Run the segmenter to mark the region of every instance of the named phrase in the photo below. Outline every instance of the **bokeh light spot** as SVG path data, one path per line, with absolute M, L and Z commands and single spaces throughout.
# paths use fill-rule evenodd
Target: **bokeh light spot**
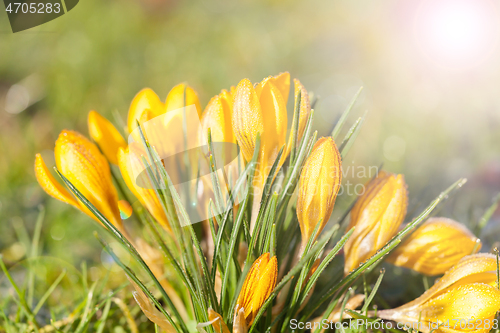
M 125 200 L 120 200 L 118 203 L 121 219 L 128 219 L 132 214 L 133 210 L 130 204 Z
M 452 69 L 466 69 L 477 66 L 490 56 L 497 42 L 499 28 L 498 24 L 500 17 L 493 3 L 489 0 L 423 0 L 417 12 L 415 23 L 415 36 L 420 49 L 431 61 L 441 67 Z

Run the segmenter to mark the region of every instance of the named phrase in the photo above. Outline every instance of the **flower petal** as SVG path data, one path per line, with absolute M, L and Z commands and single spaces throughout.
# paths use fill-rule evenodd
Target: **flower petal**
M 155 219 L 161 225 L 169 231 L 171 230 L 169 223 L 164 210 L 147 176 L 144 176 L 144 172 L 145 168 L 141 160 L 140 150 L 142 150 L 139 144 L 135 142 L 131 144 L 132 149 L 132 153 L 130 153 L 129 148 L 119 150 L 118 157 L 118 164 L 123 178 L 128 188 Z M 146 182 L 143 186 L 138 185 L 134 175 L 141 175 L 139 180 Z
M 351 211 L 351 219 L 347 231 L 355 225 L 356 228 L 352 235 L 345 245 L 345 265 L 344 270 L 346 275 L 363 262 L 373 255 L 389 241 L 396 233 L 406 214 L 408 197 L 403 175 L 395 175 L 381 171 L 376 178 L 369 182 L 365 187 L 365 193 L 361 195 Z
M 328 221 L 332 212 L 340 187 L 342 176 L 341 161 L 341 157 L 333 139 L 330 136 L 325 138 L 321 138 L 316 142 L 310 155 L 307 159 L 301 172 L 298 188 L 297 211 L 297 216 L 299 221 L 302 238 L 302 251 L 305 246 L 312 235 L 318 223 L 322 223 L 318 230 L 318 236 Z
M 229 329 L 228 328 L 221 315 L 214 311 L 214 310 L 210 308 L 209 307 L 208 312 L 209 321 L 214 321 L 212 325 L 214 329 L 215 333 L 221 333 L 219 332 L 226 333 L 230 333 Z
M 165 107 L 155 92 L 149 88 L 145 88 L 140 91 L 133 99 L 129 109 L 128 116 L 127 124 L 128 132 L 131 133 L 136 127 L 136 120 L 140 119 L 143 112 L 148 109 L 152 112 L 155 117 L 164 113 Z
M 166 112 L 182 108 L 186 106 L 195 105 L 199 118 L 201 118 L 201 114 L 202 110 L 197 94 L 193 88 L 183 83 L 181 83 L 172 88 L 167 96 L 165 104 L 165 108 Z
M 159 311 L 147 296 L 137 284 L 129 278 L 128 278 L 135 290 L 133 293 L 134 298 L 142 311 L 150 321 L 154 323 L 160 327 L 164 332 L 169 333 L 175 333 L 176 331 L 174 328 L 161 312 Z
M 95 145 L 83 136 L 76 132 L 63 130 L 56 141 L 55 152 L 55 156 L 56 164 L 59 170 L 96 208 L 100 212 L 113 224 L 122 230 L 122 222 L 119 214 L 117 193 L 112 181 L 108 162 Z M 84 205 L 80 205 L 82 210 L 93 217 L 93 215 Z
M 209 127 L 211 130 L 212 140 L 215 142 L 235 142 L 235 138 L 233 133 L 232 120 L 232 110 L 227 100 L 227 96 L 221 97 L 221 95 L 214 96 L 210 101 L 204 111 L 201 119 L 202 131 L 201 136 L 205 137 Z
M 234 316 L 236 317 L 243 308 L 247 325 L 251 325 L 261 307 L 274 289 L 276 284 L 278 268 L 276 255 L 270 258 L 270 253 L 265 253 L 256 259 L 246 277 L 238 298 Z
M 237 86 L 234 100 L 233 111 L 233 118 L 232 120 L 235 136 L 244 157 L 247 162 L 251 160 L 255 147 L 255 143 L 258 132 L 263 136 L 264 128 L 262 111 L 258 97 L 251 83 L 248 79 L 243 79 Z
M 464 284 L 478 282 L 488 284 L 492 286 L 496 284 L 496 268 L 497 270 L 496 258 L 492 254 L 484 253 L 480 253 L 472 255 L 466 256 L 444 274 L 435 284 L 419 297 L 413 301 L 404 305 L 399 308 L 406 308 L 415 307 L 442 293 L 455 284 Z
M 286 142 L 287 120 L 286 104 L 281 95 L 278 88 L 270 81 L 267 81 L 263 87 L 260 96 L 260 103 L 263 116 L 263 133 L 261 133 L 261 145 L 258 168 L 258 172 L 254 177 L 254 181 L 257 186 L 262 187 L 265 182 L 281 148 Z M 282 165 L 286 158 L 286 146 L 285 152 L 282 156 L 278 166 Z
M 473 253 L 474 248 L 476 252 L 480 249 L 481 244 L 477 238 L 464 226 L 450 219 L 444 218 L 431 218 L 414 231 L 406 240 L 391 253 L 387 260 L 397 266 L 406 267 L 427 275 L 436 275 L 443 274 L 465 256 Z
M 290 88 L 290 74 L 287 72 L 283 72 L 275 76 L 270 76 L 261 81 L 255 88 L 259 97 L 261 95 L 262 89 L 267 82 L 272 82 L 279 90 L 282 97 L 286 105 L 288 100 Z
M 88 117 L 89 134 L 99 147 L 110 163 L 118 165 L 117 154 L 119 148 L 125 148 L 127 144 L 122 136 L 114 126 L 112 123 L 95 111 L 90 111 Z
M 69 204 L 79 209 L 81 209 L 80 205 L 68 190 L 64 186 L 57 182 L 48 169 L 40 154 L 36 154 L 35 163 L 35 174 L 38 182 L 44 191 L 51 196 L 61 201 Z
M 493 317 L 500 308 L 500 290 L 489 285 L 480 283 L 474 283 L 472 284 L 460 285 L 447 291 L 447 292 L 436 297 L 427 302 L 419 308 L 421 312 L 422 317 L 432 322 L 450 320 L 457 318 L 469 320 L 472 319 L 481 319 Z

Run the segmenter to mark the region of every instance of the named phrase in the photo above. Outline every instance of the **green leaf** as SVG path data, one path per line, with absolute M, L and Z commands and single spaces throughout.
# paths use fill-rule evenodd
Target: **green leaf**
M 357 120 L 355 124 L 354 124 L 346 135 L 339 148 L 339 151 L 341 154 L 343 160 L 349 151 L 358 135 L 367 114 L 367 112 L 365 112 L 365 114 Z
M 380 286 L 380 285 L 385 273 L 385 269 L 382 269 L 378 278 L 370 294 L 367 299 L 366 298 L 363 306 L 361 310 L 361 312 L 366 314 L 369 306 L 375 296 L 377 291 Z
M 483 229 L 491 218 L 498 207 L 500 203 L 500 192 L 493 200 L 493 202 L 491 206 L 487 209 L 479 221 L 477 225 L 478 235 Z
M 315 272 L 311 276 L 304 289 L 303 295 L 301 299 L 301 303 L 304 302 L 308 294 L 314 285 L 321 274 L 326 268 L 331 261 L 342 248 L 351 236 L 355 229 L 354 226 L 340 239 L 332 250 L 328 254 L 320 264 Z
M 248 202 L 248 196 L 247 196 L 238 211 L 236 221 L 232 231 L 231 238 L 231 242 L 229 246 L 229 251 L 226 264 L 225 271 L 222 282 L 220 308 L 223 308 L 225 303 L 226 297 L 226 292 L 228 280 L 230 275 L 229 270 L 231 265 L 231 261 L 236 245 L 238 238 L 238 234 L 244 217 L 244 213 Z
M 120 231 L 101 214 L 69 180 L 61 173 L 56 168 L 56 171 L 66 185 L 75 196 L 90 210 L 105 227 L 116 240 L 121 243 L 147 273 L 154 282 L 156 286 L 160 291 L 162 295 L 176 317 L 179 318 L 180 330 L 177 324 L 174 323 L 170 316 L 168 318 L 169 322 L 175 327 L 178 332 L 187 332 L 187 328 L 178 312 L 165 291 L 155 276 L 132 244 L 122 235 Z
M 298 94 L 294 108 L 293 120 L 292 121 L 290 137 L 291 139 L 290 156 L 290 160 L 292 164 L 295 160 L 296 151 L 295 151 L 298 144 L 298 132 L 299 126 L 300 112 L 300 108 L 302 104 L 302 101 L 301 90 L 299 90 Z
M 181 332 L 178 327 L 171 317 L 165 310 L 163 307 L 144 284 L 140 281 L 130 268 L 123 264 L 119 258 L 116 255 L 105 241 L 95 232 L 94 235 L 99 241 L 102 245 L 104 249 L 113 259 L 118 266 L 122 268 L 122 269 L 131 280 L 139 286 L 139 287 L 152 302 L 161 313 L 163 314 L 176 330 L 177 332 Z M 182 322 L 182 318 L 179 316 L 178 318 L 180 322 Z
M 349 114 L 353 107 L 363 88 L 364 87 L 360 87 L 348 106 L 341 116 L 339 120 L 332 131 L 331 136 L 332 136 L 335 141 L 337 137 L 346 121 Z
M 256 329 L 256 325 L 261 317 L 262 317 L 268 306 L 270 306 L 274 299 L 285 285 L 295 276 L 316 252 L 320 248 L 326 244 L 337 229 L 332 228 L 332 229 L 326 232 L 307 254 L 302 257 L 297 263 L 277 285 L 273 291 L 265 302 L 262 306 L 257 314 L 253 323 L 248 332 L 248 333 L 252 333 Z

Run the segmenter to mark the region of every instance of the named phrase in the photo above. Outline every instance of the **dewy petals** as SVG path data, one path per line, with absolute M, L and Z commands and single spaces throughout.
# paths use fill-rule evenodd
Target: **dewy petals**
M 429 276 L 442 274 L 465 256 L 478 251 L 481 247 L 481 243 L 465 226 L 447 218 L 438 217 L 429 219 L 419 227 L 400 245 L 391 253 L 387 260 L 397 266 L 409 268 L 421 273 Z
M 148 88 L 144 88 L 134 97 L 131 103 L 128 114 L 127 125 L 128 131 L 130 135 L 137 126 L 136 122 L 141 119 L 142 114 L 148 109 L 153 115 L 153 117 L 161 115 L 165 112 L 165 106 L 160 100 L 158 96 L 152 89 Z
M 96 143 L 110 163 L 117 165 L 118 161 L 117 155 L 119 148 L 125 148 L 127 145 L 123 137 L 110 121 L 105 118 L 95 111 L 90 111 L 88 117 L 89 135 Z
M 351 212 L 351 221 L 345 232 L 347 232 L 354 226 L 355 230 L 345 245 L 344 249 L 345 253 L 345 262 L 344 271 L 346 275 L 372 256 L 381 248 L 396 234 L 399 227 L 403 221 L 407 210 L 408 195 L 403 175 L 396 175 L 382 171 L 372 180 L 366 185 L 364 194 L 359 197 Z
M 162 205 L 160 202 L 152 184 L 146 184 L 146 186 L 140 186 L 134 178 L 134 174 L 140 174 L 145 168 L 145 167 L 138 153 L 143 150 L 139 143 L 133 142 L 130 147 L 133 147 L 133 153 L 129 153 L 129 146 L 125 149 L 120 148 L 118 155 L 118 164 L 125 183 L 129 189 L 149 212 L 162 227 L 171 232 L 171 228 Z M 148 180 L 148 177 L 141 177 L 141 180 Z M 142 156 L 146 155 L 145 151 Z
M 274 289 L 276 285 L 278 270 L 278 265 L 276 256 L 270 257 L 270 253 L 265 253 L 256 259 L 246 277 L 240 292 L 235 309 L 235 323 L 239 312 L 243 309 L 247 326 L 251 325 L 261 307 Z
M 99 150 L 96 145 L 80 134 L 74 131 L 63 130 L 60 134 L 56 142 L 55 149 L 55 157 L 57 168 L 96 208 L 100 212 L 116 227 L 121 231 L 124 231 L 118 207 L 118 198 L 117 193 L 112 181 L 109 165 L 105 157 Z M 99 221 L 89 209 L 82 203 L 76 199 L 62 186 L 52 177 L 40 155 L 38 153 L 35 160 L 35 173 L 38 181 L 42 188 L 50 195 L 62 201 L 70 204 L 76 207 L 97 221 Z
M 486 319 L 492 325 L 496 313 L 500 308 L 500 290 L 498 290 L 496 272 L 497 267 L 496 258 L 490 254 L 481 253 L 464 257 L 428 290 L 415 300 L 395 309 L 377 311 L 377 317 L 402 322 L 421 322 L 420 331 L 427 333 L 432 330 L 437 333 L 454 333 L 467 331 L 480 332 L 488 332 L 492 327 L 485 327 Z M 460 319 L 474 323 L 475 330 L 460 325 Z M 436 329 L 435 323 L 447 323 Z M 457 324 L 455 319 L 459 320 Z
M 227 90 L 223 90 L 220 94 L 213 97 L 209 102 L 202 115 L 201 121 L 202 131 L 200 134 L 200 138 L 204 138 L 207 134 L 208 128 L 210 128 L 213 142 L 228 142 L 235 143 L 236 141 L 233 131 L 232 116 L 232 98 L 230 94 Z M 204 141 L 199 144 L 206 144 Z
M 341 162 L 341 157 L 334 140 L 330 137 L 326 137 L 318 140 L 314 146 L 310 155 L 306 161 L 302 170 L 298 186 L 297 215 L 299 221 L 302 238 L 302 251 L 313 233 L 318 223 L 321 223 L 316 236 L 318 236 L 328 221 L 332 212 L 340 186 L 342 177 Z

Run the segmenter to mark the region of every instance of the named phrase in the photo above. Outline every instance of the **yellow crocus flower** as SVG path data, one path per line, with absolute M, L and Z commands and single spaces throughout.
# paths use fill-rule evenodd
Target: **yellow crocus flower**
M 161 101 L 157 94 L 153 90 L 149 88 L 144 88 L 138 93 L 136 95 L 133 99 L 129 109 L 127 122 L 127 126 L 129 134 L 133 132 L 137 125 L 136 122 L 141 119 L 142 114 L 148 109 L 153 115 L 153 117 L 159 116 L 165 112 L 165 105 Z
M 496 271 L 497 267 L 496 258 L 490 254 L 481 253 L 464 257 L 430 288 L 415 300 L 395 309 L 377 311 L 377 317 L 407 323 L 416 323 L 420 320 L 419 330 L 425 333 L 432 331 L 436 333 L 481 332 L 487 332 L 491 330 L 496 313 L 500 308 L 500 291 L 497 285 Z
M 345 262 L 344 271 L 346 275 L 353 270 L 376 253 L 381 248 L 397 233 L 399 227 L 403 221 L 407 210 L 408 195 L 403 175 L 396 175 L 382 171 L 372 180 L 365 186 L 364 193 L 358 199 L 351 212 L 350 224 L 346 230 L 346 232 L 355 226 L 355 230 L 344 246 L 345 256 Z
M 149 88 L 145 88 L 138 93 L 133 99 L 129 109 L 127 125 L 129 133 L 132 133 L 136 126 L 136 122 L 141 120 L 144 112 L 149 110 L 150 114 L 149 119 L 160 116 L 170 111 L 182 108 L 186 106 L 195 105 L 199 118 L 201 115 L 201 106 L 197 94 L 193 88 L 183 83 L 181 83 L 173 87 L 167 96 L 165 103 L 162 103 L 157 94 Z
M 447 218 L 438 217 L 429 219 L 412 233 L 406 240 L 391 253 L 387 260 L 397 266 L 409 268 L 421 273 L 429 276 L 442 274 L 464 257 L 479 251 L 481 247 L 481 243 L 465 226 Z
M 88 117 L 89 135 L 99 147 L 110 163 L 117 165 L 118 163 L 117 154 L 119 148 L 125 148 L 127 144 L 122 136 L 112 123 L 95 111 L 90 111 Z
M 201 112 L 201 107 L 196 93 L 193 88 L 183 83 L 173 87 L 167 96 L 165 103 L 162 103 L 156 94 L 149 88 L 144 89 L 135 96 L 130 107 L 128 117 L 128 129 L 132 138 L 129 143 L 132 141 L 141 143 L 141 138 L 138 131 L 136 130 L 137 122 L 141 124 L 143 133 L 148 142 L 157 152 L 162 159 L 175 155 L 185 150 L 185 147 L 193 148 L 198 141 L 197 135 L 199 128 Z M 166 159 L 165 168 L 176 185 L 180 179 L 180 171 L 176 159 Z M 192 174 L 196 175 L 198 165 L 195 154 L 190 154 L 190 166 Z M 184 133 L 184 115 L 187 115 L 186 123 L 187 127 L 187 133 Z M 186 107 L 186 112 L 171 112 L 182 108 Z M 188 142 L 184 142 L 186 136 Z M 189 108 L 191 105 L 193 109 Z
M 195 90 L 191 87 L 183 83 L 182 83 L 173 87 L 167 96 L 165 103 L 165 112 L 167 112 L 185 107 L 186 106 L 194 105 L 196 108 L 199 117 L 201 118 L 201 113 L 202 111 L 198 96 Z
M 199 134 L 202 138 L 206 137 L 208 129 L 209 127 L 211 130 L 211 134 L 213 142 L 230 142 L 235 143 L 236 141 L 233 131 L 232 120 L 232 113 L 233 103 L 231 94 L 226 90 L 222 90 L 220 94 L 213 97 L 209 102 L 202 115 L 201 119 L 202 133 Z
M 140 155 L 137 153 L 143 149 L 138 143 L 134 142 L 130 144 L 134 151 L 133 155 L 129 153 L 129 146 L 126 149 L 120 148 L 118 154 L 118 165 L 125 183 L 129 189 L 146 209 L 147 209 L 157 222 L 165 228 L 170 231 L 170 226 L 164 210 L 160 202 L 152 184 L 148 183 L 148 178 Z M 141 174 L 140 180 L 147 182 L 144 186 L 139 185 L 133 176 Z M 145 152 L 142 156 L 145 156 Z
M 289 82 L 290 78 L 289 73 L 283 73 L 275 77 L 270 77 L 265 79 L 254 87 L 249 79 L 244 79 L 237 85 L 233 107 L 233 126 L 236 139 L 241 149 L 244 158 L 247 162 L 251 160 L 254 152 L 257 134 L 260 133 L 261 137 L 258 172 L 255 177 L 256 184 L 261 188 L 264 184 L 270 168 L 274 162 L 280 149 L 286 143 L 287 117 L 286 104 L 288 97 Z M 281 163 L 285 160 L 285 156 L 283 156 Z
M 246 323 L 249 327 L 251 325 L 261 307 L 273 291 L 276 285 L 278 270 L 278 264 L 276 256 L 270 257 L 270 253 L 265 253 L 256 259 L 246 277 L 238 298 L 234 316 L 235 316 L 235 322 L 239 312 L 243 310 Z
M 110 170 L 108 162 L 104 156 L 95 145 L 82 135 L 74 131 L 64 130 L 60 134 L 56 142 L 54 154 L 57 168 L 90 202 L 102 214 L 116 227 L 121 231 L 124 232 L 118 206 L 118 198 L 116 190 L 112 182 Z M 59 200 L 72 205 L 88 215 L 98 222 L 98 220 L 90 210 L 82 203 L 74 197 L 58 182 L 54 178 L 49 171 L 40 154 L 37 154 L 35 161 L 35 173 L 37 180 L 43 189 L 50 195 Z
M 301 172 L 298 187 L 297 210 L 297 216 L 299 221 L 302 238 L 302 243 L 301 252 L 303 251 L 307 243 L 311 237 L 318 223 L 322 223 L 316 236 L 318 236 L 328 221 L 332 212 L 340 186 L 342 177 L 341 162 L 341 157 L 333 138 L 329 137 L 325 137 L 318 140 L 314 146 L 310 155 L 307 159 Z

